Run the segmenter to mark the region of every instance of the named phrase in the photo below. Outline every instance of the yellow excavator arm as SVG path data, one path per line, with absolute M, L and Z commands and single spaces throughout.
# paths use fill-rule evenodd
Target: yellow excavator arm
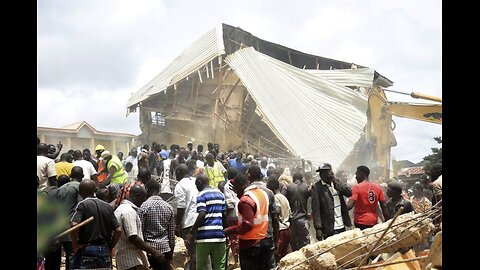
M 385 106 L 385 113 L 400 117 L 408 118 L 423 121 L 429 122 L 437 124 L 442 124 L 442 104 L 416 104 L 404 102 L 388 102 Z
M 376 86 L 371 89 L 369 94 L 368 101 L 367 121 L 366 130 L 366 140 L 373 146 L 375 163 L 377 164 L 376 172 L 385 179 L 388 179 L 390 175 L 390 170 L 391 148 L 397 145 L 393 132 L 394 128 L 394 123 L 392 119 L 392 115 L 394 116 L 408 118 L 438 124 L 442 124 L 442 104 L 428 104 L 401 102 L 389 102 L 383 89 Z M 411 97 L 439 102 L 443 99 L 436 97 L 418 93 L 412 93 Z

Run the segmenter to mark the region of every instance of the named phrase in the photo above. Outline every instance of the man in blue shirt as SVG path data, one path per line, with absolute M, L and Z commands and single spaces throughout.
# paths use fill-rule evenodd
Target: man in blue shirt
M 232 167 L 236 168 L 238 172 L 243 172 L 245 167 L 245 165 L 242 160 L 243 154 L 242 152 L 238 152 L 235 159 L 230 159 L 229 162 L 230 167 Z
M 226 206 L 224 194 L 217 188 L 211 188 L 209 185 L 209 178 L 203 174 L 197 177 L 195 183 L 199 192 L 197 199 L 197 208 L 198 216 L 188 236 L 188 241 L 192 243 L 194 236 L 196 240 L 196 269 L 207 269 L 208 258 L 210 255 L 213 269 L 225 269 L 226 259 L 226 238 L 223 229 L 227 227 L 227 223 Z

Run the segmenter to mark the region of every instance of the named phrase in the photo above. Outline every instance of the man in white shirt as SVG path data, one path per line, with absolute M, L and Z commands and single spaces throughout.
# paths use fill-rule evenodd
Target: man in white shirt
M 291 235 L 290 227 L 290 223 L 289 219 L 292 214 L 291 208 L 288 199 L 284 195 L 280 193 L 280 184 L 278 180 L 278 176 L 274 174 L 269 177 L 266 186 L 274 193 L 275 199 L 275 204 L 279 210 L 279 218 L 278 248 L 275 253 L 275 259 L 277 263 L 288 253 L 288 249 L 290 245 Z
M 53 159 L 47 157 L 48 151 L 48 147 L 46 143 L 41 143 L 37 145 L 37 176 L 39 180 L 39 185 L 38 190 L 44 190 L 48 187 L 57 185 L 55 163 Z
M 352 189 L 335 177 L 332 167 L 329 163 L 323 163 L 319 165 L 318 170 L 321 179 L 313 185 L 311 189 L 312 203 L 312 215 L 314 222 L 314 226 L 316 230 L 316 238 L 320 241 L 325 239 L 333 235 L 346 231 L 346 228 L 352 226 L 351 220 L 348 211 L 344 198 L 352 196 Z
M 131 162 L 127 162 L 125 165 L 125 171 L 127 172 L 128 176 L 128 182 L 129 184 L 135 182 L 136 179 L 138 174 L 138 167 L 137 165 L 133 165 Z
M 129 151 L 129 156 L 124 160 L 121 162 L 125 164 L 123 165 L 126 166 L 126 163 L 131 162 L 134 166 L 138 166 L 137 154 L 137 150 L 136 148 L 132 148 L 130 152 Z
M 172 170 L 171 172 L 172 164 L 173 160 L 174 162 L 175 155 L 174 151 L 168 153 L 168 158 L 160 161 L 159 172 L 160 170 L 160 177 L 162 178 L 161 185 L 161 193 L 172 193 L 171 183 L 170 179 L 174 178 L 173 177 L 174 172 Z
M 147 253 L 156 261 L 161 262 L 165 262 L 165 256 L 150 245 L 143 241 L 142 224 L 137 212 L 142 203 L 146 200 L 147 191 L 143 186 L 135 185 L 130 190 L 129 197 L 123 201 L 114 212 L 115 216 L 120 224 L 122 233 L 119 241 L 116 247 L 116 259 L 117 269 L 121 270 L 132 269 L 149 269 L 150 264 L 147 258 Z
M 175 187 L 174 194 L 176 199 L 177 207 L 176 225 L 175 230 L 175 235 L 183 238 L 190 260 L 187 264 L 189 264 L 191 270 L 195 270 L 196 265 L 195 254 L 195 242 L 187 242 L 188 235 L 198 215 L 197 210 L 196 199 L 198 194 L 198 190 L 195 184 L 195 177 L 188 177 L 188 167 L 184 164 L 179 164 L 175 169 L 175 175 L 177 180 L 179 181 Z
M 83 155 L 82 151 L 78 150 L 75 150 L 73 154 L 74 161 L 72 165 L 82 167 L 85 179 L 89 179 L 93 180 L 98 186 L 97 173 L 92 163 L 83 159 Z

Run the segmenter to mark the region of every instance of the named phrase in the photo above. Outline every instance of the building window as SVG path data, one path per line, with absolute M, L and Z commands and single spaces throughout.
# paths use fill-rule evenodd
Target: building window
M 165 126 L 165 118 L 160 114 L 162 113 L 156 112 L 151 112 L 152 124 L 155 124 L 161 126 Z

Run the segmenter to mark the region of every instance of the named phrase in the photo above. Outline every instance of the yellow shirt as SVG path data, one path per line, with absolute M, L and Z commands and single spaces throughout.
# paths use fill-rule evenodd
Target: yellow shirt
M 73 163 L 65 162 L 67 161 L 63 161 L 55 164 L 56 174 L 57 172 L 57 179 L 60 175 L 64 174 L 68 176 L 70 176 L 72 168 L 74 167 Z

